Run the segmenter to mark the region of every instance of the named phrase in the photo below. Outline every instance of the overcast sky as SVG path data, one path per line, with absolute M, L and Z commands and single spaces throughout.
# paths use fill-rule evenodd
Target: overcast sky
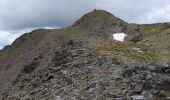
M 55 28 L 68 26 L 70 25 L 78 19 L 84 14 L 95 9 L 103 9 L 108 11 L 127 22 L 134 23 L 151 23 L 170 22 L 170 0 L 0 0 L 0 47 L 1 49 L 4 45 L 9 44 L 18 37 L 25 32 L 31 31 L 32 29 L 48 27 L 57 27 Z

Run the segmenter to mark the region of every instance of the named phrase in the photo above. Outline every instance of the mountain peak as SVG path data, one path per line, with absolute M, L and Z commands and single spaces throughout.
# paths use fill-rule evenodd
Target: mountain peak
M 92 26 L 97 26 L 95 25 L 100 26 L 109 26 L 107 27 L 112 26 L 118 24 L 126 24 L 126 22 L 124 22 L 124 21 L 120 19 L 108 12 L 104 10 L 98 10 L 94 9 L 94 10 L 86 14 L 73 24 L 73 26 L 81 25 Z

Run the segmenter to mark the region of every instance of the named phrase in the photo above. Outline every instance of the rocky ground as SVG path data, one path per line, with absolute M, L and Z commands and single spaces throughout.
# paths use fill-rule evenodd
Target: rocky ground
M 46 58 L 43 59 L 44 55 L 40 55 L 39 57 L 34 59 L 30 64 L 24 66 L 22 72 L 14 83 L 12 87 L 6 90 L 2 95 L 2 100 L 93 100 L 105 100 L 103 99 L 112 100 L 140 100 L 169 99 L 170 93 L 170 63 L 159 65 L 143 65 L 137 62 L 131 65 L 124 66 L 123 68 L 118 65 L 120 64 L 116 58 L 107 57 L 103 55 L 99 55 L 89 51 L 81 41 L 74 40 L 70 40 L 59 49 L 54 52 L 54 56 L 50 59 L 50 63 L 46 63 Z

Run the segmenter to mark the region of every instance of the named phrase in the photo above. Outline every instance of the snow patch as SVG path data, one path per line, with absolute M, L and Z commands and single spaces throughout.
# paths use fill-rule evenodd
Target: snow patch
M 113 36 L 113 40 L 122 41 L 122 43 L 127 35 L 124 33 L 114 33 Z

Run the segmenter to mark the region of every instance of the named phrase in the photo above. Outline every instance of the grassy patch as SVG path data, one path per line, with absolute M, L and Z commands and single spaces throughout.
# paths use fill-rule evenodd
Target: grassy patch
M 120 60 L 125 60 L 123 59 L 130 60 L 128 61 L 134 60 L 144 63 L 156 63 L 161 62 L 161 60 L 159 56 L 156 52 L 156 51 L 151 48 L 139 45 L 136 45 L 132 43 L 128 42 L 123 42 L 111 41 L 109 42 L 104 42 L 99 45 L 98 45 L 95 47 L 91 48 L 92 51 L 93 49 L 93 51 L 101 54 L 106 55 L 110 57 L 115 57 L 119 59 Z M 139 48 L 140 50 L 141 51 L 135 50 L 133 49 L 135 48 Z

